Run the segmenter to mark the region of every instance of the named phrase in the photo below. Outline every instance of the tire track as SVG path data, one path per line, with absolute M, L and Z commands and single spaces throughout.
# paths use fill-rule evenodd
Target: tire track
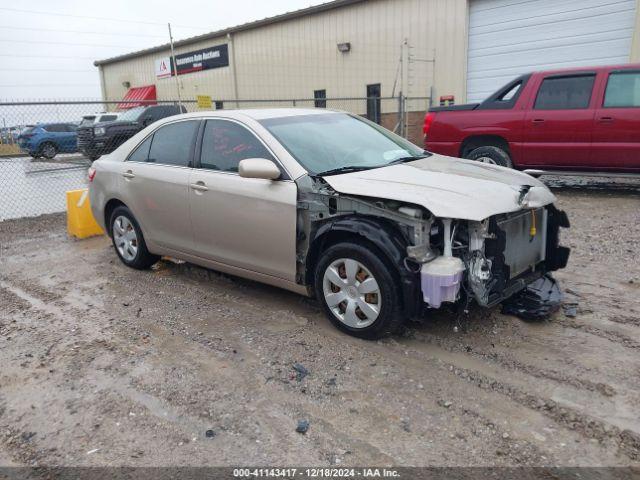
M 623 347 L 635 350 L 640 350 L 640 342 L 626 335 L 616 332 L 605 330 L 565 318 L 558 318 L 556 323 L 566 328 L 570 328 L 582 331 L 607 340 L 617 344 Z
M 477 387 L 487 391 L 497 392 L 526 407 L 541 413 L 562 426 L 579 433 L 587 438 L 596 440 L 602 443 L 609 440 L 615 442 L 619 450 L 632 460 L 640 460 L 640 434 L 627 429 L 622 429 L 593 418 L 569 407 L 561 405 L 551 399 L 546 399 L 472 370 L 461 368 L 452 364 L 444 364 L 455 375 L 473 384 Z
M 568 375 L 566 373 L 550 369 L 544 369 L 531 364 L 521 362 L 504 353 L 496 352 L 488 352 L 480 350 L 475 346 L 469 346 L 463 347 L 459 345 L 453 345 L 446 341 L 440 338 L 434 338 L 420 334 L 415 334 L 414 339 L 423 341 L 426 344 L 433 344 L 450 352 L 466 354 L 483 360 L 489 364 L 496 364 L 506 370 L 516 373 L 523 373 L 537 378 L 550 380 L 561 385 L 571 385 L 575 388 L 598 393 L 606 397 L 611 397 L 616 395 L 616 389 L 610 385 L 602 382 L 594 382 L 590 380 Z

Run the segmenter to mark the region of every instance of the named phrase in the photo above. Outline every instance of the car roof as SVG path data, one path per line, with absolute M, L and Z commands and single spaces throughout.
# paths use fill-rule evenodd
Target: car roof
M 333 110 L 316 108 L 267 108 L 263 109 L 257 108 L 255 109 L 214 110 L 194 112 L 167 117 L 167 120 L 174 119 L 177 117 L 184 118 L 223 117 L 221 118 L 244 119 L 249 118 L 255 120 L 261 120 L 273 118 L 278 118 L 309 115 L 323 115 L 335 113 L 345 113 L 337 110 Z
M 609 65 L 589 66 L 563 68 L 543 70 L 535 71 L 534 74 L 554 74 L 586 72 L 596 72 L 604 70 L 640 70 L 640 63 L 628 63 L 626 64 Z

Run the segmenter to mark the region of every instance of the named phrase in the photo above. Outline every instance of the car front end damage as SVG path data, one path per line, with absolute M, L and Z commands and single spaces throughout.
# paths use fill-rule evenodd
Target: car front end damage
M 405 315 L 411 317 L 419 316 L 426 308 L 436 309 L 443 305 L 474 301 L 485 308 L 495 306 L 548 273 L 566 266 L 570 250 L 559 245 L 560 228 L 569 228 L 568 217 L 551 203 L 540 205 L 526 199 L 528 192 L 522 192 L 517 200 L 522 208 L 492 215 L 482 220 L 438 217 L 423 205 L 410 204 L 396 200 L 340 193 L 321 177 L 304 176 L 297 180 L 299 194 L 298 203 L 297 283 L 310 285 L 314 263 L 324 244 L 345 235 L 356 236 L 372 245 L 394 265 L 402 291 Z

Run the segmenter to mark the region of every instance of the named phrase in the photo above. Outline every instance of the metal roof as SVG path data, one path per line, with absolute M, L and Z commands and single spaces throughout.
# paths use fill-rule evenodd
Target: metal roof
M 285 21 L 319 13 L 371 0 L 334 0 L 322 4 L 289 12 L 255 21 L 249 22 L 236 26 L 192 37 L 174 42 L 174 47 L 178 47 L 193 44 L 205 40 L 217 38 L 225 35 L 253 29 Z M 94 66 L 100 66 L 163 51 L 170 49 L 170 44 L 166 43 L 158 46 L 121 55 L 101 60 L 94 61 Z

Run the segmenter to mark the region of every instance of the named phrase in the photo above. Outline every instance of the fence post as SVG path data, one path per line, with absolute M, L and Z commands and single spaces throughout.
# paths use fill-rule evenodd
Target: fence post
M 404 138 L 406 138 L 405 111 L 405 98 L 402 92 L 399 92 L 398 103 L 398 134 Z

